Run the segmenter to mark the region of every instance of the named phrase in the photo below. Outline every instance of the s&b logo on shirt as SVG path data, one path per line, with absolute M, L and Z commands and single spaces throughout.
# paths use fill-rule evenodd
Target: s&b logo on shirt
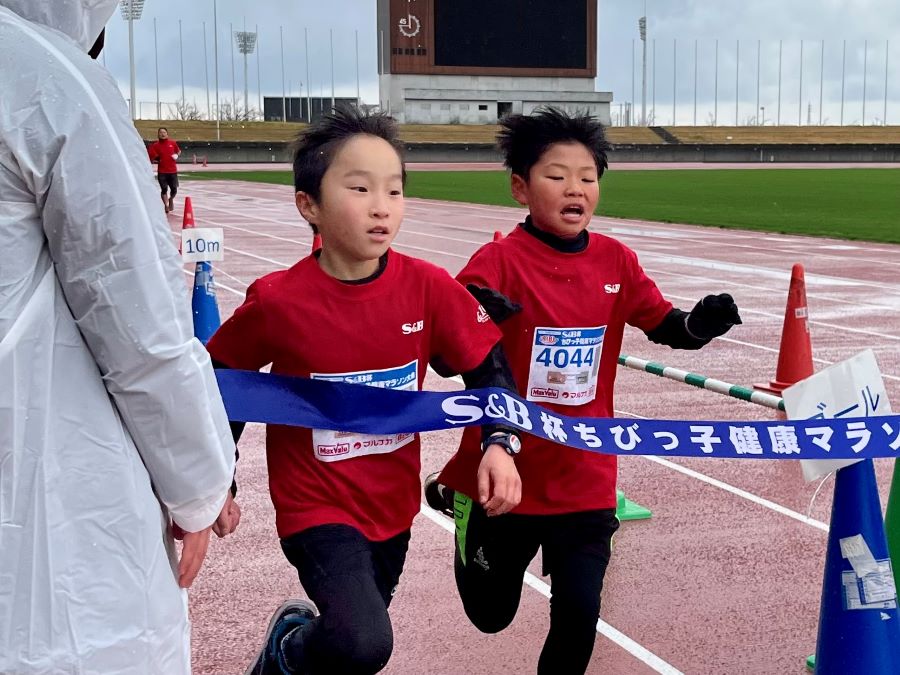
M 604 287 L 605 292 L 609 294 L 615 294 L 620 291 L 621 285 L 617 283 L 618 284 L 605 284 Z
M 477 314 L 476 318 L 478 323 L 485 323 L 490 321 L 490 317 L 487 311 L 480 305 L 478 307 Z
M 422 331 L 424 328 L 424 320 L 420 320 L 413 323 L 406 323 L 402 324 L 401 329 L 403 334 L 406 335 Z

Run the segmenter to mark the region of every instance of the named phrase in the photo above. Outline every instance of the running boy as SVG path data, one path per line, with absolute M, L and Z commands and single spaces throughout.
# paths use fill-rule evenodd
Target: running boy
M 509 357 L 519 394 L 552 410 L 577 417 L 611 417 L 617 361 L 626 322 L 644 331 L 652 341 L 684 349 L 698 349 L 742 320 L 730 295 L 707 296 L 689 313 L 673 308 L 642 270 L 634 252 L 614 239 L 586 231 L 599 199 L 599 180 L 607 164 L 607 146 L 601 125 L 589 116 L 569 116 L 553 108 L 529 116 L 517 115 L 506 118 L 498 140 L 510 172 L 512 196 L 529 209 L 529 216 L 508 237 L 480 248 L 457 277 L 489 308 L 503 332 L 502 346 Z M 515 466 L 522 477 L 522 500 L 512 513 L 491 519 L 469 496 L 475 494 L 474 473 L 480 459 L 477 434 L 467 428 L 458 451 L 439 476 L 426 480 L 426 497 L 430 506 L 455 517 L 457 530 L 455 572 L 458 589 L 467 615 L 478 629 L 493 634 L 507 627 L 517 612 L 525 570 L 541 546 L 544 573 L 551 576 L 550 629 L 539 660 L 538 674 L 557 675 L 584 673 L 592 653 L 602 585 L 611 550 L 611 539 L 619 524 L 616 515 L 616 456 L 586 452 L 526 436 Z M 561 332 L 579 337 L 574 346 L 561 346 Z
M 300 137 L 294 156 L 296 206 L 322 240 L 323 248 L 288 269 L 267 275 L 250 285 L 245 301 L 211 339 L 207 347 L 216 363 L 229 367 L 254 370 L 271 363 L 274 373 L 413 390 L 421 389 L 429 361 L 443 374 L 461 373 L 468 387 L 512 386 L 511 375 L 498 345 L 500 333 L 475 299 L 440 268 L 389 249 L 403 217 L 405 172 L 396 126 L 389 117 L 344 109 L 324 117 Z M 271 494 L 283 553 L 297 570 L 302 587 L 321 612 L 318 617 L 310 603 L 295 599 L 284 604 L 271 619 L 263 649 L 247 673 L 376 673 L 387 663 L 394 643 L 387 609 L 404 565 L 412 522 L 420 504 L 420 448 L 418 434 L 370 435 L 269 425 L 267 432 L 267 456 Z M 496 427 L 484 429 L 486 451 L 474 470 L 483 486 L 482 503 L 489 512 L 501 514 L 519 502 L 520 484 L 509 449 L 519 444 L 516 437 Z

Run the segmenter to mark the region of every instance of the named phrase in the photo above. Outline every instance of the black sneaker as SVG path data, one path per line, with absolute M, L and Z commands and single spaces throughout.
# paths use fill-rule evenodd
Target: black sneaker
M 451 518 L 454 518 L 454 491 L 446 486 L 438 482 L 439 473 L 433 473 L 426 478 L 424 482 L 424 491 L 426 502 L 431 508 L 446 515 Z
M 316 617 L 315 606 L 307 600 L 301 599 L 293 599 L 285 602 L 273 615 L 268 627 L 264 638 L 265 642 L 255 662 L 245 671 L 245 675 L 290 675 L 290 671 L 286 668 L 281 647 L 284 641 L 293 631 L 298 629 Z

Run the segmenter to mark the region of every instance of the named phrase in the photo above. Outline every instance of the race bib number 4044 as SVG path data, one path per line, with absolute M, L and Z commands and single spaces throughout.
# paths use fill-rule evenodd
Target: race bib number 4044
M 595 399 L 600 359 L 606 326 L 581 328 L 557 328 L 535 327 L 528 381 L 527 400 L 537 402 L 551 402 L 556 404 L 577 406 Z
M 328 430 L 312 429 L 313 450 L 317 459 L 326 462 L 339 461 L 361 456 L 390 453 L 410 443 L 415 435 L 411 433 L 404 433 L 385 435 L 374 435 Z M 413 391 L 418 391 L 418 361 L 412 361 L 405 365 L 389 369 L 331 374 L 312 373 L 310 378 L 322 380 L 355 384 L 391 389 Z

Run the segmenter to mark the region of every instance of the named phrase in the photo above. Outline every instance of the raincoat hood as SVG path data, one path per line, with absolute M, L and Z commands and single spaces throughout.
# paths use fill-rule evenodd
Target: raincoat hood
M 69 36 L 86 52 L 94 43 L 118 5 L 118 0 L 0 0 L 0 7 L 5 7 L 28 21 L 55 29 Z

